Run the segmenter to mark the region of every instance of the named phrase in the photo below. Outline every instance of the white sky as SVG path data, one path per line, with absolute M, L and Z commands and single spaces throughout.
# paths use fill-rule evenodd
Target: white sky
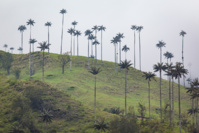
M 14 53 L 20 53 L 16 50 L 20 45 L 20 32 L 17 30 L 20 25 L 26 25 L 27 20 L 31 18 L 36 22 L 34 27 L 32 27 L 32 37 L 36 39 L 38 42 L 47 41 L 47 28 L 43 25 L 48 21 L 52 22 L 52 26 L 50 29 L 50 34 L 51 52 L 56 53 L 60 53 L 61 35 L 61 28 L 62 16 L 59 12 L 63 8 L 67 10 L 65 17 L 64 31 L 63 50 L 65 52 L 70 50 L 70 36 L 67 32 L 68 29 L 72 27 L 71 22 L 75 20 L 78 22 L 77 29 L 84 33 L 86 29 L 90 29 L 95 25 L 104 25 L 107 29 L 103 34 L 104 58 L 105 60 L 114 61 L 114 48 L 110 41 L 118 32 L 124 33 L 125 38 L 122 41 L 122 46 L 126 44 L 131 48 L 126 57 L 133 62 L 133 31 L 130 29 L 131 25 L 142 25 L 144 28 L 141 33 L 142 57 L 142 70 L 147 71 L 153 71 L 152 66 L 159 61 L 159 49 L 155 46 L 160 39 L 166 42 L 166 47 L 162 49 L 164 54 L 167 51 L 174 53 L 174 62 L 181 61 L 181 48 L 182 46 L 179 34 L 181 30 L 186 31 L 184 52 L 185 66 L 187 69 L 191 69 L 192 78 L 199 77 L 198 67 L 199 68 L 198 56 L 199 44 L 198 46 L 199 38 L 199 0 L 55 0 L 0 0 L 0 49 L 4 50 L 3 45 L 6 43 L 10 47 L 15 47 Z M 83 34 L 79 37 L 80 55 L 87 56 L 87 39 Z M 24 53 L 28 53 L 29 28 L 27 25 L 27 29 L 24 33 Z M 137 57 L 137 69 L 139 64 L 138 51 L 138 37 L 136 45 Z M 100 46 L 98 46 L 98 57 L 100 57 Z M 122 55 L 122 59 L 124 59 L 124 52 Z M 167 61 L 164 57 L 162 61 Z M 187 65 L 191 63 L 191 68 Z M 99 42 L 100 41 L 100 37 L 98 33 Z

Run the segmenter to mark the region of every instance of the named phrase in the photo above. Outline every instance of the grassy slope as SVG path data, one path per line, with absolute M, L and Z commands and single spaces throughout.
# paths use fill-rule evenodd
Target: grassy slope
M 61 74 L 61 67 L 58 61 L 58 55 L 45 53 L 46 57 L 45 72 L 45 82 L 50 84 L 61 89 L 75 99 L 79 101 L 85 105 L 92 107 L 94 103 L 93 104 L 94 84 L 94 77 L 88 71 L 87 66 L 88 58 L 84 57 L 80 57 L 80 62 L 77 66 L 76 57 L 73 57 L 73 64 L 72 71 L 69 70 L 69 63 L 66 68 L 65 74 Z M 97 66 L 101 67 L 102 71 L 97 77 L 97 108 L 101 110 L 105 108 L 116 107 L 124 108 L 124 69 L 119 72 L 117 77 L 114 76 L 114 63 L 110 62 L 104 62 L 98 61 Z M 147 82 L 142 76 L 142 72 L 132 67 L 128 73 L 128 78 L 127 85 L 128 83 L 127 106 L 134 106 L 135 110 L 136 110 L 138 103 L 141 102 L 148 107 L 148 101 Z M 29 78 L 28 71 L 28 55 L 14 55 L 15 59 L 14 66 L 22 69 L 21 80 L 26 80 Z M 159 108 L 159 78 L 157 78 L 157 82 L 151 81 L 151 102 L 152 116 L 158 116 L 155 112 L 155 108 Z M 36 74 L 31 77 L 34 79 L 41 80 L 42 76 L 40 62 L 43 55 L 39 52 L 33 53 L 36 71 Z M 182 112 L 186 112 L 186 110 L 190 107 L 190 103 L 189 96 L 186 94 L 185 90 L 181 85 L 181 94 Z M 163 101 L 165 104 L 168 99 L 168 81 L 163 80 L 162 85 L 162 93 Z M 178 110 L 177 93 L 177 84 L 175 84 L 175 110 L 177 115 Z M 90 59 L 90 63 L 92 64 L 92 59 Z M 9 76 L 10 78 L 14 78 L 14 76 Z

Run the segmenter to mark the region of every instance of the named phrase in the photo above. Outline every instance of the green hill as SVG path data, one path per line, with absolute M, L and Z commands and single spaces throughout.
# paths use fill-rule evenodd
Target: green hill
M 60 88 L 55 91 L 57 96 L 51 96 L 55 99 L 57 106 L 60 108 L 65 108 L 66 111 L 68 106 L 72 107 L 76 105 L 77 112 L 83 112 L 75 114 L 80 118 L 85 121 L 85 117 L 88 118 L 88 123 L 92 121 L 93 117 L 94 93 L 94 79 L 93 75 L 88 72 L 88 58 L 84 57 L 79 57 L 79 62 L 77 65 L 77 58 L 73 56 L 73 62 L 72 71 L 70 71 L 69 63 L 66 67 L 65 73 L 61 75 L 61 67 L 59 63 L 58 56 L 57 54 L 45 53 L 45 83 L 38 81 L 42 79 L 41 63 L 42 57 L 41 52 L 35 52 L 31 54 L 34 61 L 35 74 L 30 79 L 34 81 L 29 81 L 29 54 L 19 55 L 14 55 L 14 62 L 12 63 L 11 74 L 6 76 L 11 79 L 16 79 L 12 73 L 13 69 L 17 68 L 21 69 L 20 81 L 17 85 L 21 83 L 35 84 L 36 83 L 45 85 L 49 84 L 51 88 Z M 97 103 L 98 113 L 103 113 L 108 114 L 103 111 L 105 108 L 118 107 L 124 110 L 124 70 L 119 71 L 117 76 L 115 78 L 114 67 L 114 63 L 106 61 L 102 62 L 98 60 L 97 62 L 97 66 L 102 68 L 102 72 L 97 75 Z M 135 110 L 136 115 L 138 115 L 137 109 L 139 102 L 143 104 L 148 108 L 148 100 L 147 81 L 142 77 L 143 73 L 136 69 L 130 68 L 127 79 L 128 79 L 127 84 L 127 106 L 133 106 Z M 155 111 L 159 106 L 159 78 L 156 78 L 158 82 L 152 81 L 151 84 L 151 112 L 153 118 L 158 118 L 159 114 Z M 190 108 L 191 101 L 186 93 L 185 89 L 181 86 L 181 99 L 182 113 L 187 113 L 187 109 Z M 163 80 L 162 85 L 162 90 L 163 106 L 168 100 L 169 95 L 168 90 L 168 81 Z M 176 118 L 178 118 L 177 84 L 174 85 L 175 101 L 175 106 Z M 17 92 L 16 88 L 9 85 L 2 76 L 0 78 L 4 80 L 0 82 L 0 85 L 4 84 L 8 84 L 7 86 L 13 88 Z M 84 121 L 78 121 L 79 128 L 85 128 Z M 70 100 L 75 99 L 69 102 L 70 104 L 66 102 L 61 102 L 67 100 L 68 97 Z M 90 65 L 94 65 L 94 60 L 90 59 Z M 4 70 L 0 70 L 1 73 L 6 75 L 6 72 Z M 58 121 L 61 123 L 66 120 L 64 118 Z M 61 124 L 62 129 L 68 129 Z M 53 121 L 52 125 L 59 125 L 58 123 L 56 124 Z M 46 87 L 50 94 L 50 89 Z M 148 116 L 148 112 L 147 110 L 146 116 Z M 74 127 L 75 131 L 78 129 Z M 27 89 L 23 89 L 24 92 Z M 34 114 L 38 116 L 38 113 Z M 42 88 L 38 86 L 37 88 Z M 1 87 L 2 89 L 5 87 Z M 47 95 L 47 99 L 49 98 Z

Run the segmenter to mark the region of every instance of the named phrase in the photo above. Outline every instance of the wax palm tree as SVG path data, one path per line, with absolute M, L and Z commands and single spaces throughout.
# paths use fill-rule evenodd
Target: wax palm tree
M 94 107 L 95 117 L 94 115 L 95 125 L 96 123 L 96 75 L 100 73 L 101 71 L 101 69 L 96 67 L 91 67 L 91 70 L 89 72 L 94 75 L 95 81 L 94 95 Z
M 45 124 L 45 133 L 46 133 L 46 128 L 47 124 L 52 122 L 53 116 L 51 113 L 51 110 L 47 109 L 43 109 L 40 116 L 39 116 L 41 119 Z
M 21 36 L 21 46 L 22 50 L 21 53 L 23 53 L 23 33 L 26 29 L 26 26 L 24 25 L 22 25 L 18 27 L 19 32 L 20 30 Z
M 10 48 L 11 52 L 12 53 L 13 53 L 14 47 L 12 47 Z
M 117 61 L 116 54 L 116 46 L 118 42 L 118 37 L 113 37 L 113 39 L 111 41 L 112 44 L 114 44 L 115 54 L 115 77 L 117 73 L 117 68 L 116 59 Z
M 126 54 L 130 49 L 130 48 L 126 46 L 128 45 L 124 45 L 122 49 L 123 52 L 124 50 L 125 54 L 125 61 L 126 59 Z
M 93 25 L 92 32 L 96 31 L 95 32 L 95 40 L 97 40 L 97 36 L 98 26 L 96 24 L 94 27 Z M 94 57 L 97 58 L 97 56 Z
M 131 28 L 134 32 L 134 68 L 136 68 L 136 44 L 135 46 L 136 42 L 136 36 L 135 31 L 137 28 L 137 26 L 136 25 L 132 25 Z
M 175 56 L 171 53 L 168 54 L 168 59 L 170 59 L 170 63 L 171 63 L 171 59 Z
M 79 56 L 79 46 L 78 37 L 81 36 L 81 32 L 80 31 L 76 31 L 77 41 L 77 62 L 78 64 Z
M 106 26 L 105 28 L 102 24 L 102 26 L 99 26 L 98 31 L 101 31 L 101 62 L 103 60 L 102 57 L 103 53 L 102 55 L 103 48 L 102 50 L 102 32 L 106 30 Z
M 166 72 L 167 77 L 168 75 L 169 83 L 169 105 L 170 113 L 169 111 L 170 119 L 170 126 L 171 124 L 172 117 L 171 114 L 171 81 L 172 75 L 171 74 L 171 70 L 174 68 L 173 63 L 168 64 L 170 63 L 166 63 L 166 69 L 167 67 Z M 168 55 L 167 56 L 168 58 Z
M 183 54 L 184 46 L 184 37 L 186 34 L 186 32 L 182 30 L 180 33 L 180 36 L 182 36 L 182 62 L 184 66 L 184 58 Z
M 167 60 L 167 64 L 168 62 L 169 56 L 169 52 L 167 50 L 167 52 L 163 54 Z
M 160 118 L 161 116 L 161 122 L 162 120 L 162 94 L 161 96 L 162 92 L 161 93 L 162 89 L 161 91 L 162 79 L 162 71 L 164 71 L 168 68 L 162 63 L 158 63 L 153 66 L 154 72 L 158 72 L 159 70 L 160 76 L 160 110 L 161 114 Z
M 119 63 L 121 63 L 121 50 L 122 52 L 121 47 L 121 39 L 125 38 L 124 37 L 123 33 L 119 33 L 117 34 L 119 45 Z M 126 60 L 126 57 L 125 58 Z
M 177 62 L 175 66 L 175 68 L 176 69 L 172 70 L 175 74 L 175 79 L 178 79 L 178 95 L 179 109 L 179 123 L 180 133 L 181 133 L 181 105 L 180 90 L 180 79 L 181 77 L 185 77 L 185 76 L 188 72 L 188 70 L 184 68 L 183 64 L 178 62 Z
M 29 76 L 31 77 L 33 73 L 34 69 L 34 60 L 32 60 L 33 68 L 31 68 L 31 46 L 30 46 L 29 55 Z M 32 44 L 33 46 L 34 49 L 34 43 L 38 42 L 37 41 L 36 39 L 30 39 L 29 42 L 30 45 Z M 33 50 L 33 52 L 34 52 L 34 51 Z
M 124 60 L 126 61 L 120 61 L 122 62 L 118 65 L 121 66 L 122 69 L 125 69 L 125 115 L 127 115 L 127 105 L 126 100 L 127 102 L 126 97 L 127 99 L 127 93 L 126 95 L 127 91 L 127 75 L 129 68 L 132 64 L 131 65 L 131 61 L 130 61 Z
M 143 26 L 138 26 L 136 30 L 139 32 L 139 57 L 140 69 L 141 71 L 141 46 L 140 33 L 143 28 Z
M 91 40 L 91 57 L 94 57 L 93 52 L 93 44 L 92 46 L 93 42 L 93 39 L 94 41 L 96 37 L 92 34 L 90 34 L 88 39 Z
M 108 125 L 109 124 L 105 123 L 105 119 L 103 118 L 99 119 L 101 120 L 97 120 L 96 125 L 95 123 L 94 127 L 96 130 L 100 130 L 100 132 L 104 132 L 108 129 Z
M 156 47 L 160 49 L 160 63 L 162 63 L 162 47 L 165 47 L 166 43 L 162 41 L 158 41 L 160 42 L 157 44 L 156 43 Z
M 24 48 L 20 47 L 16 50 L 20 51 L 20 54 L 22 54 L 23 49 Z
M 42 81 L 44 81 L 44 53 L 45 49 L 48 49 L 49 47 L 49 43 L 48 45 L 46 41 L 42 42 L 39 43 L 40 46 L 36 48 L 40 48 L 41 50 L 42 52 L 43 50 L 43 57 L 42 70 Z
M 48 44 L 50 44 L 50 38 L 49 27 L 51 27 L 52 23 L 50 22 L 46 22 L 45 25 L 46 26 L 48 27 Z M 50 49 L 49 47 L 48 52 L 49 54 Z
M 30 26 L 30 40 L 31 38 L 31 26 L 35 26 L 34 25 L 34 22 L 35 24 L 34 20 L 30 19 L 26 22 L 28 23 L 26 24 Z
M 71 40 L 70 53 L 70 59 L 71 57 L 70 62 L 70 72 L 72 68 L 72 36 L 74 33 L 75 32 L 73 28 L 69 28 L 71 29 L 68 29 L 68 32 L 71 36 Z
M 95 64 L 96 66 L 97 58 L 97 45 L 101 44 L 96 40 L 95 40 L 92 45 L 95 45 L 95 58 L 96 56 L 95 60 Z
M 90 30 L 86 30 L 85 32 L 85 36 L 87 36 L 88 42 L 88 70 L 89 68 L 89 37 L 92 33 L 92 31 Z
M 6 52 L 6 48 L 9 46 L 6 44 L 5 43 L 3 47 L 5 48 L 5 52 Z
M 142 76 L 146 78 L 147 81 L 148 79 L 148 88 L 149 86 L 148 91 L 149 105 L 149 119 L 151 119 L 150 112 L 150 81 L 152 80 L 156 81 L 155 77 L 156 75 L 154 73 L 150 72 L 143 72 L 144 75 Z
M 63 33 L 64 19 L 64 14 L 68 13 L 67 12 L 65 9 L 61 9 L 63 10 L 60 10 L 60 12 L 62 15 L 62 26 L 61 39 L 61 47 L 60 54 L 62 54 L 62 47 L 63 37 Z
M 75 55 L 75 40 L 76 32 L 73 33 L 74 38 L 73 36 L 73 55 Z M 74 21 L 71 23 L 74 27 L 74 31 L 75 31 L 75 28 L 78 23 L 79 22 Z

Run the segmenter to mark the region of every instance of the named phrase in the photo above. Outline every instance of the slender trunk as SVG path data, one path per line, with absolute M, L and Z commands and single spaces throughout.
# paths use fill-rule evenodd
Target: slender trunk
M 172 112 L 173 124 L 173 128 L 174 126 L 174 81 L 172 77 Z
M 71 41 L 70 54 L 71 54 L 70 59 L 70 72 L 72 69 L 72 33 L 71 35 Z
M 178 76 L 178 95 L 179 109 L 179 123 L 180 133 L 181 133 L 181 105 L 180 101 L 181 103 L 180 92 L 180 78 Z
M 148 91 L 149 104 L 149 118 L 151 121 L 150 110 L 150 81 L 148 81 L 148 88 L 149 86 Z
M 117 67 L 118 61 L 118 44 L 116 44 L 116 75 L 118 72 L 118 65 Z
M 102 29 L 101 31 L 101 62 L 102 60 Z
M 32 74 L 31 69 L 31 44 L 30 42 L 29 55 L 29 76 L 31 77 Z
M 193 123 L 193 127 L 195 127 L 194 123 L 195 123 L 194 117 L 195 119 L 194 106 L 194 99 L 192 99 L 192 115 Z
M 77 63 L 78 65 L 79 57 L 79 49 L 78 38 L 78 34 L 77 37 Z
M 95 118 L 95 125 L 96 123 L 96 74 L 95 76 L 95 84 L 94 97 L 94 106 Z
M 140 35 L 140 31 L 139 33 L 139 50 L 140 62 L 140 72 L 141 70 L 141 46 Z
M 93 42 L 91 38 L 91 56 L 95 56 L 93 54 Z
M 89 37 L 88 39 L 88 70 L 89 68 Z
M 161 89 L 162 80 L 161 69 L 160 72 L 160 107 L 161 119 L 161 123 L 162 121 L 162 102 Z
M 171 115 L 171 77 L 169 75 L 169 104 L 170 112 L 169 110 L 170 122 L 170 127 L 171 125 L 171 118 L 172 120 Z
M 127 91 L 127 69 L 125 67 L 125 115 L 127 115 L 127 99 L 126 101 L 127 97 L 127 93 L 126 95 Z
M 95 65 L 96 67 L 97 57 L 97 44 L 95 44 L 95 58 L 96 56 L 95 61 Z
M 134 32 L 134 68 L 136 68 L 136 46 L 135 45 L 136 41 L 135 38 L 136 40 L 135 34 L 135 30 Z
M 121 41 L 119 44 L 119 62 L 121 65 Z M 125 58 L 126 60 L 126 56 L 125 54 Z M 121 67 L 120 65 L 120 69 L 121 71 Z
M 42 72 L 42 81 L 44 81 L 44 49 L 43 51 L 43 59 Z
M 48 45 L 49 43 L 49 25 L 48 27 Z M 50 50 L 50 46 L 48 49 L 48 54 Z
M 115 77 L 116 75 L 116 44 L 114 44 L 115 48 Z
M 198 113 L 196 113 L 197 126 L 198 132 L 199 130 L 199 120 Z M 196 109 L 198 112 L 198 96 L 197 98 L 196 101 L 197 99 Z
M 162 63 L 162 48 L 160 46 L 160 63 Z
M 23 54 L 23 32 L 21 32 L 21 45 L 22 49 L 21 53 Z
M 183 56 L 184 52 L 184 37 L 182 35 L 182 62 L 184 67 L 184 54 Z M 185 77 L 183 77 L 183 82 L 185 88 Z
M 74 33 L 73 42 L 73 55 L 75 55 L 75 35 Z
M 64 19 L 64 15 L 63 13 L 62 20 L 62 26 L 61 39 L 61 47 L 60 54 L 62 54 L 62 49 L 63 37 L 63 31 Z
M 125 53 L 125 61 L 126 59 L 126 51 Z

